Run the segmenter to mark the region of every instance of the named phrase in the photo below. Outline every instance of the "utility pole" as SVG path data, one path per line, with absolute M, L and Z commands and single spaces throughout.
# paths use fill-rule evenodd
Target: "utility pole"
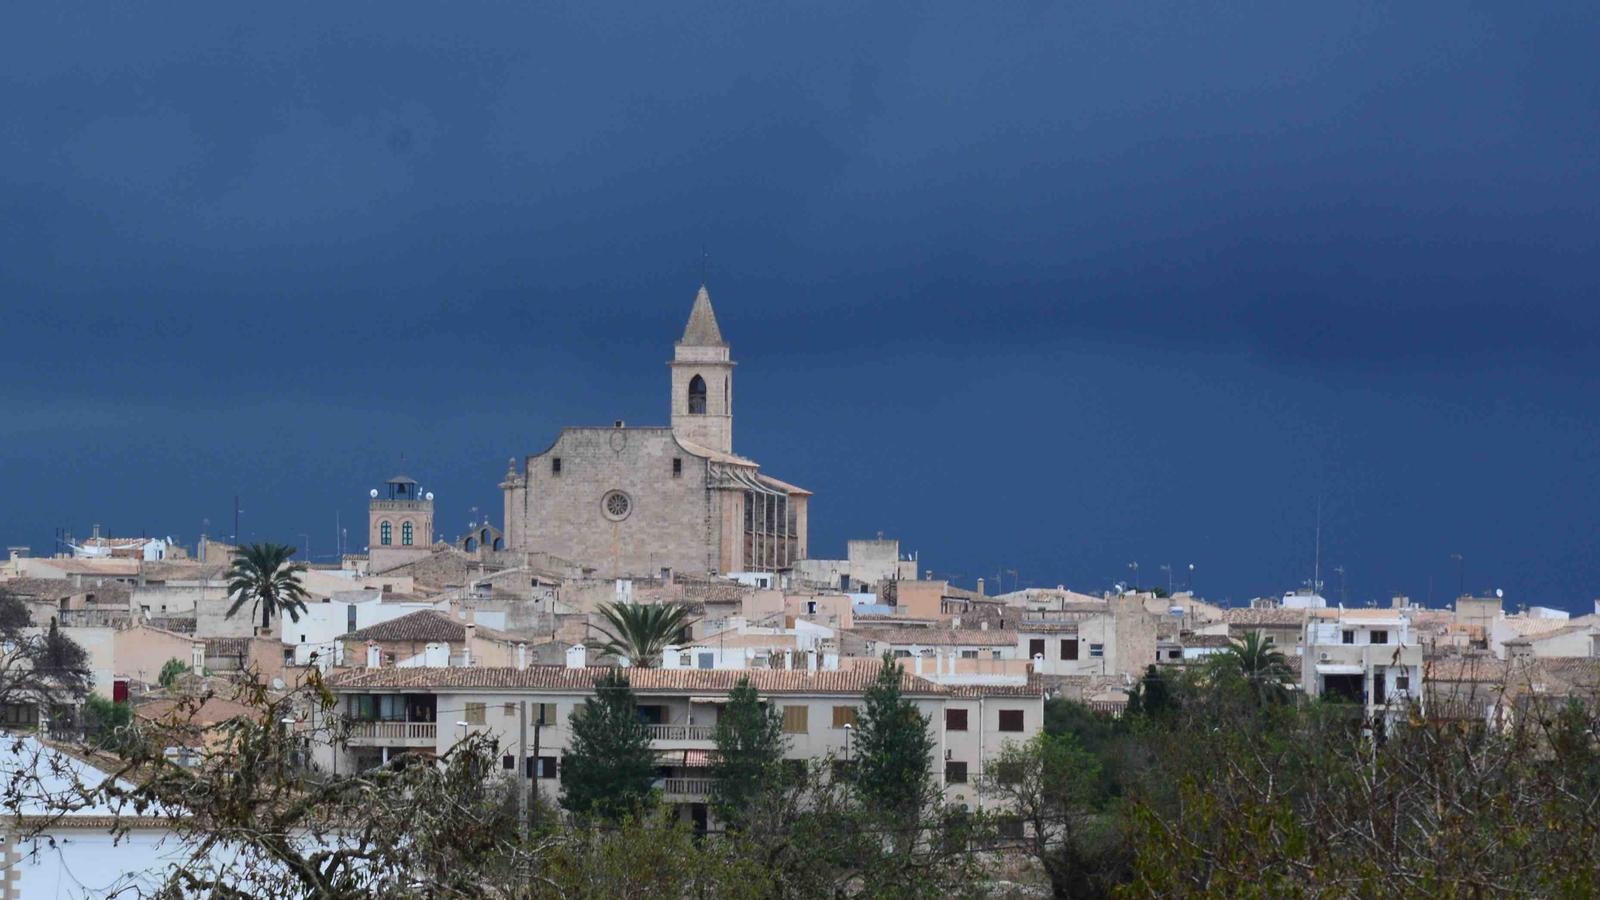
M 236 548 L 239 544 L 239 523 L 240 513 L 239 498 L 237 494 L 234 497 L 234 514 L 233 543 Z
M 527 740 L 527 700 L 519 701 L 519 764 L 520 774 L 526 775 L 528 771 Z M 529 808 L 528 803 L 529 795 L 526 790 L 518 790 L 519 827 L 526 835 L 529 825 Z M 537 763 L 535 759 L 535 770 L 533 774 L 533 779 L 536 785 L 537 779 Z
M 539 768 L 540 748 L 540 740 L 543 721 L 542 704 L 541 711 L 534 724 L 534 744 L 533 748 L 534 770 L 531 789 L 532 799 L 532 811 L 529 820 L 531 825 L 536 826 L 539 807 L 539 789 L 538 780 L 540 776 Z

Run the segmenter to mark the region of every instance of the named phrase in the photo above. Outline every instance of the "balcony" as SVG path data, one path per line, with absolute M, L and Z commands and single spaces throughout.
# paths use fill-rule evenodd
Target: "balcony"
M 658 783 L 663 793 L 663 799 L 669 802 L 702 802 L 708 798 L 715 780 L 707 778 L 684 778 L 673 777 L 660 779 Z
M 708 749 L 714 741 L 714 727 L 709 725 L 667 724 L 648 724 L 647 728 L 653 745 L 657 745 L 657 749 Z
M 437 722 L 386 721 L 351 721 L 347 742 L 353 747 L 394 747 L 425 748 L 434 747 L 437 742 Z

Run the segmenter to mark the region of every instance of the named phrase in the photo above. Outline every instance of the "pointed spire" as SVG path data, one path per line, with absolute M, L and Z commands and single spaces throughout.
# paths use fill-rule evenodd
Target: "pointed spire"
M 692 310 L 682 337 L 678 343 L 687 346 L 726 346 L 719 328 L 707 289 L 703 283 L 696 296 Z

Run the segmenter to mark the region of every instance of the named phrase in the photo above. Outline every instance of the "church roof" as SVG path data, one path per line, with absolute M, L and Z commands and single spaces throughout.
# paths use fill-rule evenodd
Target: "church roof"
M 707 289 L 702 284 L 695 298 L 691 313 L 682 337 L 678 343 L 687 346 L 726 346 L 718 325 Z

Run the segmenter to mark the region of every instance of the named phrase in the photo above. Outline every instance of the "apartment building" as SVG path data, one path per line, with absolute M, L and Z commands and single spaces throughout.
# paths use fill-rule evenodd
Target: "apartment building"
M 341 672 L 328 681 L 352 724 L 347 745 L 317 747 L 318 764 L 342 772 L 377 766 L 402 753 L 440 754 L 472 732 L 488 732 L 502 749 L 504 768 L 539 779 L 541 794 L 559 795 L 563 756 L 570 747 L 569 717 L 593 694 L 595 681 L 612 669 L 583 666 L 581 648 L 575 648 L 574 665 L 491 668 L 379 668 Z M 848 759 L 863 693 L 878 674 L 873 667 L 827 671 L 632 669 L 626 670 L 660 762 L 657 785 L 666 803 L 679 807 L 681 817 L 704 826 L 711 785 L 709 770 L 717 718 L 740 677 L 748 677 L 764 701 L 780 710 L 790 760 Z M 901 689 L 926 718 L 936 739 L 935 775 L 950 801 L 980 807 L 976 786 L 987 764 L 1008 741 L 1025 742 L 1043 727 L 1043 691 L 1039 684 L 944 686 L 902 671 Z M 528 748 L 519 765 L 519 746 Z
M 1422 693 L 1422 667 L 1424 652 L 1406 613 L 1370 610 L 1340 611 L 1336 619 L 1306 621 L 1303 641 L 1302 683 L 1309 697 L 1332 697 L 1363 704 L 1369 717 L 1379 715 L 1396 716 L 1411 700 L 1420 700 Z

